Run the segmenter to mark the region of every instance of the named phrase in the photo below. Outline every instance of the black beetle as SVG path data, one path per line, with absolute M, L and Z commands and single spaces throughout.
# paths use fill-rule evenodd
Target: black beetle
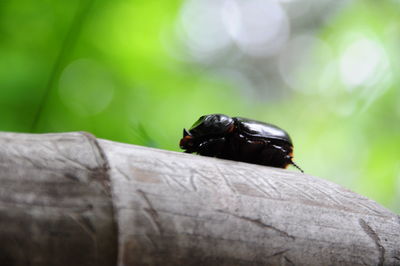
M 293 155 L 293 146 L 292 141 L 287 132 L 280 128 L 270 124 L 239 117 L 231 117 L 221 114 L 211 114 L 202 116 L 197 120 L 189 130 L 183 129 L 183 137 L 180 141 L 180 146 L 187 153 L 196 153 L 202 155 L 269 166 L 282 168 L 286 168 L 289 164 L 293 165 L 302 172 L 304 171 L 292 161 Z

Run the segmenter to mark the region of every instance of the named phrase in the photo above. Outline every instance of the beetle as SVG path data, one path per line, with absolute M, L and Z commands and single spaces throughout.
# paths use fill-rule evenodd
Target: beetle
M 293 162 L 293 143 L 288 133 L 282 129 L 274 125 L 241 117 L 231 117 L 221 114 L 208 114 L 200 117 L 192 126 L 189 130 L 183 128 L 183 137 L 180 141 L 180 147 L 187 153 L 196 153 L 202 155 L 256 164 L 282 168 L 287 168 L 288 165 L 293 165 L 302 172 L 304 171 Z

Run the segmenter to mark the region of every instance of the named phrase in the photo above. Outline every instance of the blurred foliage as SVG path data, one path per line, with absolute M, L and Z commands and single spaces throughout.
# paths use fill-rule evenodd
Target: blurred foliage
M 268 90 L 249 91 L 237 77 L 233 78 L 210 63 L 193 60 L 189 55 L 183 40 L 177 35 L 180 13 L 185 2 L 179 0 L 157 1 L 118 1 L 90 0 L 50 1 L 2 0 L 0 7 L 0 131 L 38 132 L 89 131 L 98 137 L 117 141 L 179 151 L 178 143 L 184 127 L 188 127 L 202 114 L 223 113 L 233 116 L 242 116 L 273 123 L 287 130 L 295 142 L 295 160 L 307 173 L 329 179 L 375 200 L 397 212 L 400 212 L 400 89 L 400 64 L 398 59 L 400 54 L 400 3 L 396 1 L 379 1 L 367 0 L 351 1 L 308 34 L 314 40 L 306 52 L 297 51 L 283 50 L 281 57 L 291 68 L 282 74 L 283 86 Z M 240 63 L 241 67 L 250 67 L 256 59 L 263 66 L 274 59 L 252 56 L 246 63 Z M 237 55 L 227 53 L 233 46 L 220 52 L 230 58 Z M 269 87 L 265 80 L 259 80 L 260 88 Z M 292 67 L 291 63 L 297 55 L 300 63 Z M 227 58 L 217 60 L 220 65 Z

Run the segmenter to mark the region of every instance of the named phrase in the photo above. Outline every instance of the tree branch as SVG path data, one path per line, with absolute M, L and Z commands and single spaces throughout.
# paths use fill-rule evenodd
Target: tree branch
M 72 133 L 33 135 L 29 134 L 0 133 L 0 265 L 289 265 L 400 265 L 400 218 L 375 202 L 328 181 L 291 171 L 119 143 L 98 139 L 87 133 Z

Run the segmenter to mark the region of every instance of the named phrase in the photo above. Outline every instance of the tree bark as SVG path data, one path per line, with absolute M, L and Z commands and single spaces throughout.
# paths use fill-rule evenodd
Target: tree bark
M 125 144 L 98 139 L 87 133 L 71 133 L 32 135 L 28 134 L 0 133 L 0 265 L 212 265 L 400 265 L 400 217 L 375 202 L 330 182 L 298 172 Z

